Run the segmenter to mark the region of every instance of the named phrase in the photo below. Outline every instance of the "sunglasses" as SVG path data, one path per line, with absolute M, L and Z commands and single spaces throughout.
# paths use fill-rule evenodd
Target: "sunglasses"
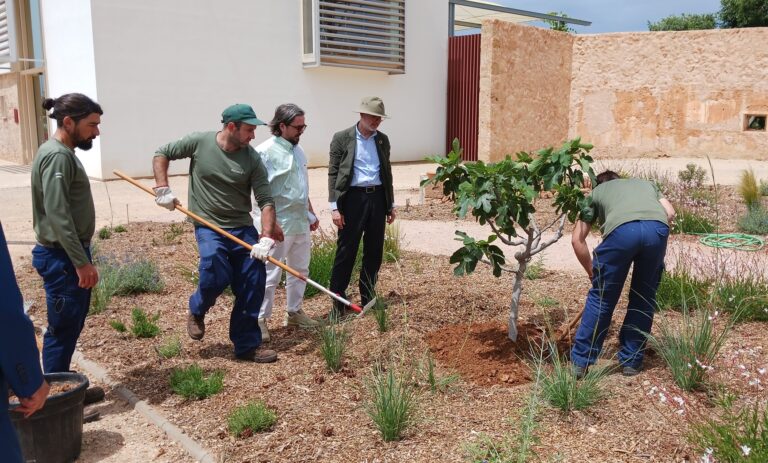
M 296 129 L 301 132 L 302 132 L 308 127 L 305 123 L 305 125 L 288 125 L 288 126 Z

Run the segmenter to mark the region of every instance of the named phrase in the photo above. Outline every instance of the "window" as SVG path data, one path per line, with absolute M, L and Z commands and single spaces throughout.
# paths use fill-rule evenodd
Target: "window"
M 766 131 L 766 114 L 746 114 L 744 117 L 744 131 Z
M 6 63 L 16 61 L 17 57 L 15 30 L 14 27 L 15 23 L 14 18 L 13 0 L 0 0 L 0 62 Z
M 303 62 L 306 67 L 321 65 L 379 70 L 391 73 L 405 73 L 405 0 L 302 0 L 302 29 Z

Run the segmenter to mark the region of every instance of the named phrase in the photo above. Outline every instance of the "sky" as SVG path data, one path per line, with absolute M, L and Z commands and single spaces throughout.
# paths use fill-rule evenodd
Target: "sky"
M 593 22 L 591 26 L 570 26 L 578 33 L 585 34 L 611 32 L 640 31 L 648 31 L 647 21 L 655 22 L 670 15 L 678 15 L 684 13 L 717 13 L 720 8 L 720 0 L 637 0 L 631 1 L 617 0 L 493 0 L 497 3 L 513 8 L 541 13 L 562 12 L 570 17 Z

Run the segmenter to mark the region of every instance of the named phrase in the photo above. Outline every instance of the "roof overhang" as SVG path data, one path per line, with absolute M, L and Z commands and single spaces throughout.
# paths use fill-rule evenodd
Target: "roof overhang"
M 564 22 L 569 24 L 582 25 L 586 26 L 591 25 L 590 21 L 575 19 L 511 8 L 487 1 L 481 0 L 449 0 L 449 16 L 451 36 L 455 32 L 475 28 L 480 28 L 483 20 L 496 19 L 511 22 L 520 23 L 547 20 Z

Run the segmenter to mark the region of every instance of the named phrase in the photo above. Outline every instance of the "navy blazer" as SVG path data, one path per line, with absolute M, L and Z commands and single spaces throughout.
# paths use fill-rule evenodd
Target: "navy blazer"
M 10 385 L 17 396 L 26 398 L 32 396 L 42 384 L 43 378 L 33 326 L 29 318 L 24 314 L 22 295 L 17 284 L 2 225 L 0 223 L 0 296 L 0 354 L 0 407 L 4 403 L 4 410 L 8 409 L 8 399 L 6 384 Z
M 343 205 L 344 201 L 344 196 L 349 189 L 353 174 L 353 168 L 357 143 L 356 138 L 356 124 L 349 128 L 334 134 L 330 147 L 330 155 L 328 172 L 329 178 L 328 182 L 329 202 L 336 202 L 340 213 L 344 213 Z M 387 213 L 390 213 L 394 203 L 393 182 L 390 160 L 390 145 L 388 137 L 378 130 L 374 138 L 380 165 L 379 173 L 385 193 Z

